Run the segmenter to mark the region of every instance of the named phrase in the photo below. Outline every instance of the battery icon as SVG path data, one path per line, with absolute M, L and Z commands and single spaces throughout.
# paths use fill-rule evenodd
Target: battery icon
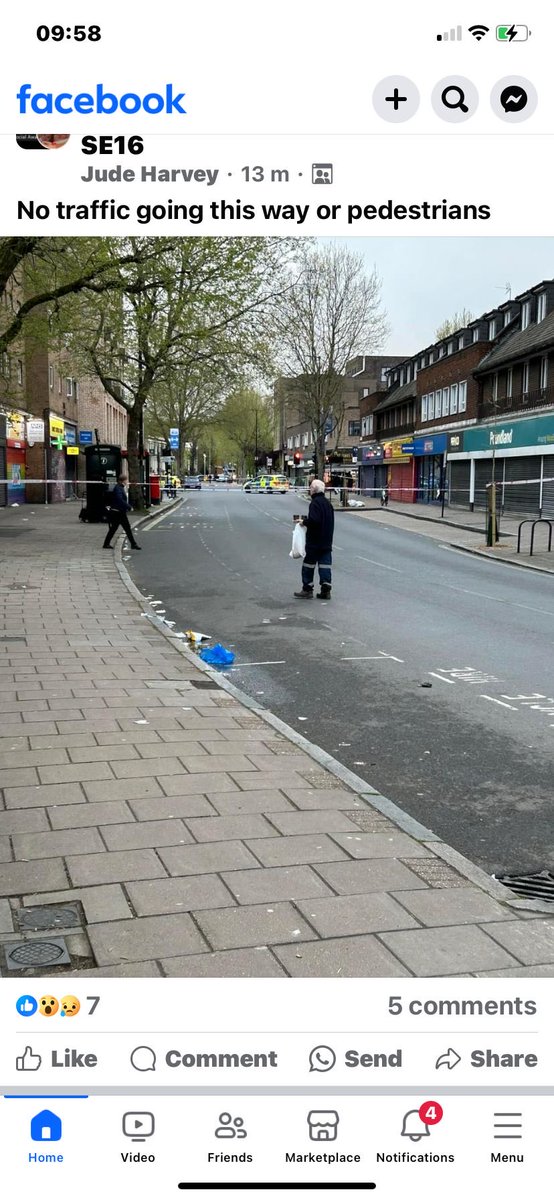
M 496 39 L 501 42 L 524 41 L 528 40 L 530 34 L 530 30 L 526 25 L 518 24 L 512 24 L 510 25 L 500 25 L 496 27 Z

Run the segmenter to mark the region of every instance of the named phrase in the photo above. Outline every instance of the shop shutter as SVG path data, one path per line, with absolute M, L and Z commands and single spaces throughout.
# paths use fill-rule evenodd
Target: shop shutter
M 544 457 L 543 461 L 544 465 L 543 470 L 543 516 L 550 518 L 554 517 L 554 456 L 549 455 Z
M 469 503 L 470 473 L 470 461 L 457 461 L 450 463 L 450 477 L 449 500 L 450 505 L 456 505 L 468 508 Z
M 503 507 L 505 512 L 538 515 L 540 492 L 540 486 L 541 460 L 539 456 L 505 458 L 505 483 L 511 482 L 531 480 L 535 482 L 523 482 L 518 486 L 509 486 L 504 488 Z
M 475 459 L 475 508 L 487 508 L 487 485 L 491 483 L 492 463 L 491 459 Z M 503 464 L 501 460 L 497 460 L 496 464 L 495 473 L 496 479 L 502 480 L 503 476 Z
M 7 486 L 4 480 L 6 480 L 7 476 L 6 451 L 4 447 L 0 446 L 0 507 L 7 505 Z

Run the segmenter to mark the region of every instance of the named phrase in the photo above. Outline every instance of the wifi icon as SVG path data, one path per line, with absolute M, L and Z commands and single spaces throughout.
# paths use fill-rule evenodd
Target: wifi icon
M 487 26 L 480 24 L 469 26 L 468 32 L 478 41 L 482 40 L 490 30 Z

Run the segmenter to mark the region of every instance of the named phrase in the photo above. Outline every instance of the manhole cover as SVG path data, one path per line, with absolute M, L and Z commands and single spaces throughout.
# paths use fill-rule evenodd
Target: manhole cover
M 522 898 L 554 903 L 554 875 L 545 869 L 544 871 L 528 874 L 501 875 L 496 877 L 498 881 Z
M 70 928 L 82 925 L 82 920 L 78 905 L 50 905 L 46 906 L 36 906 L 17 909 L 16 919 L 21 930 L 54 930 L 58 928 Z
M 26 639 L 21 637 L 16 636 L 2 635 L 0 638 L 0 643 L 9 643 L 26 644 Z
M 194 680 L 190 681 L 192 687 L 196 689 L 202 689 L 219 690 L 219 685 L 208 678 L 207 680 Z
M 67 949 L 65 939 L 61 938 L 54 938 L 46 940 L 37 940 L 5 945 L 6 961 L 8 969 L 13 971 L 31 967 L 51 967 L 71 962 Z

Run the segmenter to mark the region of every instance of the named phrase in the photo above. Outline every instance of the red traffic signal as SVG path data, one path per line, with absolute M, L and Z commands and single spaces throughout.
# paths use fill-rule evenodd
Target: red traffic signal
M 303 457 L 301 453 L 302 452 L 296 451 L 294 453 L 294 461 L 295 465 L 299 465 L 303 458 Z

